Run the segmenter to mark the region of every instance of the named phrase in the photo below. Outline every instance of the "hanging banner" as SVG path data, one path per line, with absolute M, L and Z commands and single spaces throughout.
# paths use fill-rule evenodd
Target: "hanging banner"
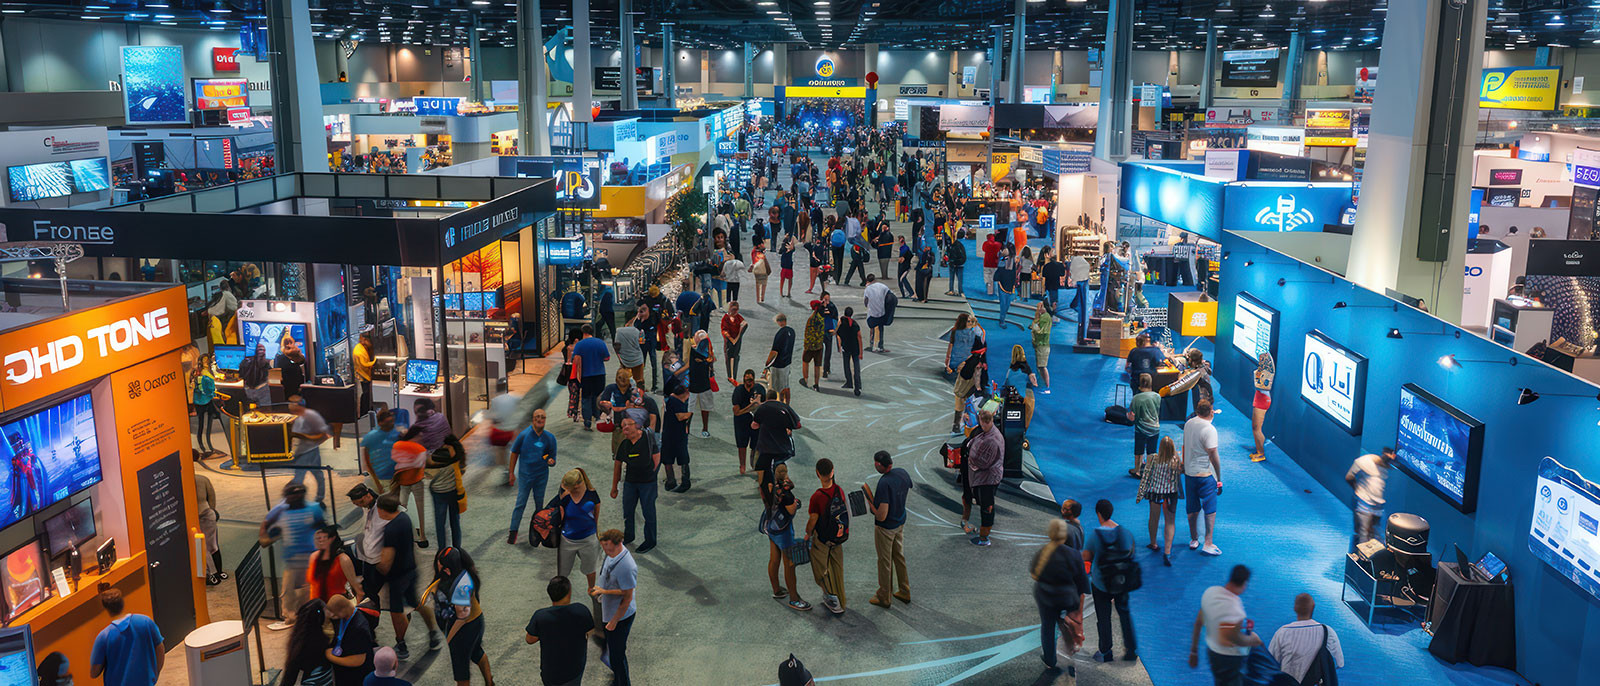
M 1507 68 L 1489 68 L 1482 71 L 1479 108 L 1537 111 L 1552 111 L 1558 108 L 1561 84 L 1561 67 L 1511 67 Z

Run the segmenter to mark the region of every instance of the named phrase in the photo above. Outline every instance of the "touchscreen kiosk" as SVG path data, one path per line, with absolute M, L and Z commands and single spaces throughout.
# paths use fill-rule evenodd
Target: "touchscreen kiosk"
M 0 686 L 33 686 L 36 682 L 34 672 L 34 651 L 31 627 L 24 625 L 0 630 Z

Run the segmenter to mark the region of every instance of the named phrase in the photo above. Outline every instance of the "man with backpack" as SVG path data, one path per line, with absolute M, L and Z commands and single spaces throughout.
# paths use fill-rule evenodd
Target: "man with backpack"
M 809 501 L 806 534 L 809 544 L 814 579 L 823 593 L 822 605 L 836 615 L 844 614 L 846 601 L 843 585 L 843 555 L 842 546 L 849 536 L 849 508 L 843 491 L 834 481 L 834 465 L 829 458 L 819 458 L 816 464 L 816 471 L 821 487 L 814 492 Z
M 1140 568 L 1134 558 L 1135 541 L 1132 534 L 1112 520 L 1113 505 L 1108 499 L 1100 499 L 1094 508 L 1100 524 L 1086 538 L 1083 559 L 1092 564 L 1091 581 L 1099 643 L 1094 658 L 1097 662 L 1109 662 L 1114 659 L 1111 632 L 1111 611 L 1114 606 L 1119 617 L 1124 646 L 1123 661 L 1133 661 L 1137 659 L 1136 643 L 1129 608 L 1129 594 L 1141 586 Z
M 1294 598 L 1294 610 L 1298 620 L 1279 628 L 1270 641 L 1269 652 L 1279 662 L 1280 673 L 1271 684 L 1292 684 L 1296 686 L 1336 686 L 1338 682 L 1335 669 L 1344 667 L 1344 658 L 1339 638 L 1333 629 L 1312 619 L 1316 603 L 1309 593 L 1301 593 Z
M 876 340 L 876 351 L 880 353 L 890 352 L 884 347 L 886 328 L 892 321 L 894 309 L 898 299 L 886 284 L 876 279 L 875 275 L 868 274 L 865 278 L 866 285 L 863 293 L 863 297 L 868 316 L 867 322 L 869 328 L 867 350 L 874 350 L 873 341 Z

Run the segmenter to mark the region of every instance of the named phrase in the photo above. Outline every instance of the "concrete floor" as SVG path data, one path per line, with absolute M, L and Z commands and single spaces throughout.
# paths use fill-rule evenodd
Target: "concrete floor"
M 804 421 L 790 473 L 805 495 L 818 486 L 812 468 L 818 456 L 834 459 L 840 484 L 849 489 L 876 478 L 870 455 L 886 449 L 913 475 L 906 546 L 914 602 L 883 610 L 867 603 L 877 584 L 869 524 L 860 521 L 845 554 L 848 612 L 838 618 L 820 608 L 801 614 L 772 599 L 766 573 L 768 542 L 754 530 L 761 508 L 753 476 L 739 476 L 732 437 L 730 389 L 723 387 L 707 438 L 690 438 L 696 485 L 688 494 L 663 493 L 659 501 L 660 546 L 640 556 L 639 613 L 630 642 L 630 661 L 638 684 L 700 683 L 773 684 L 778 662 L 795 652 L 819 680 L 880 684 L 1058 684 L 1072 681 L 1043 671 L 1028 567 L 1055 509 L 1049 504 L 1001 494 L 992 548 L 973 547 L 959 529 L 959 490 L 938 453 L 946 438 L 953 407 L 949 384 L 938 377 L 946 346 L 939 338 L 965 303 L 952 299 L 921 306 L 904 299 L 888 337 L 889 354 L 869 353 L 863 361 L 866 388 L 860 399 L 839 388 L 843 375 L 838 367 L 819 391 L 795 387 L 792 404 Z M 534 611 L 547 605 L 543 585 L 555 571 L 555 551 L 505 544 L 513 493 L 500 466 L 479 465 L 489 446 L 468 440 L 474 464 L 468 471 L 469 510 L 463 515 L 464 548 L 473 555 L 483 575 L 487 654 L 500 684 L 537 684 L 538 647 L 524 645 L 523 628 Z M 222 509 L 224 554 L 247 550 L 265 506 L 259 475 L 213 475 Z M 582 465 L 605 494 L 610 483 L 609 437 L 565 420 L 566 394 L 561 392 L 548 405 L 560 449 L 556 473 Z M 765 304 L 757 304 L 747 275 L 741 305 L 751 326 L 742 367 L 758 367 L 775 329 L 771 316 L 783 310 L 798 329 L 808 299 L 801 282 L 793 300 L 779 299 L 774 278 Z M 1082 652 L 1074 657 L 1082 684 L 1149 684 L 1142 662 L 1095 665 Z M 445 653 L 424 654 L 412 636 L 413 655 L 401 675 L 419 684 L 449 683 L 450 670 Z M 327 461 L 342 470 L 332 491 L 339 495 L 356 481 L 351 439 Z M 210 591 L 213 620 L 237 617 L 233 585 L 228 581 Z M 276 673 L 286 633 L 265 632 L 267 663 Z M 585 682 L 607 683 L 611 675 L 591 646 Z M 858 287 L 834 287 L 835 303 L 865 312 Z M 603 501 L 601 528 L 621 527 L 620 500 Z M 806 566 L 797 574 L 802 596 L 814 602 L 821 597 Z M 180 654 L 173 656 L 161 683 L 184 684 Z M 384 620 L 378 640 L 388 644 L 393 634 Z M 269 477 L 268 488 L 275 494 L 285 477 Z M 338 512 L 347 523 L 355 516 L 344 504 Z M 424 563 L 436 547 L 418 553 Z

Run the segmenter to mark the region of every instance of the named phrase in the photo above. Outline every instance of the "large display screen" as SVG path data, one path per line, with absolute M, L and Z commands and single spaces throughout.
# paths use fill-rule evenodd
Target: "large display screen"
M 1244 291 L 1237 296 L 1234 314 L 1233 337 L 1233 346 L 1255 361 L 1262 352 L 1272 353 L 1275 359 L 1275 337 L 1278 318 L 1278 313 Z
M 1319 331 L 1314 330 L 1306 334 L 1302 370 L 1301 395 L 1309 404 L 1353 435 L 1361 433 L 1367 359 L 1337 343 Z
M 1547 455 L 1539 465 L 1528 543 L 1531 552 L 1559 573 L 1593 596 L 1600 600 L 1600 487 Z
M 405 379 L 408 384 L 434 385 L 438 383 L 439 365 L 438 360 L 412 359 L 405 364 Z
M 110 184 L 107 160 L 102 158 L 12 166 L 7 169 L 9 196 L 12 202 L 23 202 L 70 195 L 74 193 L 108 190 Z
M 0 452 L 5 453 L 0 468 L 0 526 L 8 525 L 42 508 L 57 502 L 100 481 L 102 477 L 91 398 L 85 394 L 0 425 Z
M 179 46 L 135 46 L 123 46 L 121 50 L 122 81 L 126 123 L 130 125 L 145 124 L 184 124 L 188 121 L 186 92 L 184 74 L 183 48 Z
M 4 594 L 7 623 L 41 603 L 48 597 L 44 573 L 45 567 L 38 540 L 34 540 L 6 555 L 0 563 L 0 587 Z
M 223 110 L 248 106 L 248 82 L 244 79 L 194 79 L 194 95 L 196 103 L 196 109 L 205 111 L 210 110 Z
M 1274 88 L 1278 86 L 1280 52 L 1275 47 L 1266 49 L 1229 51 L 1224 51 L 1221 85 L 1225 87 Z
M 303 353 L 308 350 L 307 326 L 302 323 L 268 322 L 263 321 L 244 321 L 242 325 L 241 343 L 244 347 L 246 356 L 254 355 L 257 343 L 265 344 L 267 360 L 272 360 L 278 353 L 283 339 L 286 334 L 294 339 Z
M 84 499 L 71 507 L 49 518 L 44 524 L 48 542 L 48 553 L 53 556 L 65 554 L 72 548 L 87 542 L 97 534 L 92 499 Z
M 1398 433 L 1395 445 L 1397 459 L 1395 463 L 1400 469 L 1464 513 L 1475 511 L 1478 473 L 1484 425 L 1473 418 L 1413 384 L 1405 384 L 1400 388 Z

